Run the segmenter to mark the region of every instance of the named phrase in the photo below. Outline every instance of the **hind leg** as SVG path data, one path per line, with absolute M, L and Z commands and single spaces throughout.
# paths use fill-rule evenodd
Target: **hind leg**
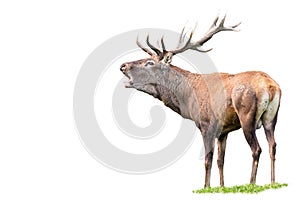
M 262 151 L 257 139 L 256 134 L 256 126 L 255 117 L 255 113 L 254 111 L 243 115 L 240 115 L 240 119 L 242 128 L 244 133 L 245 138 L 251 149 L 252 153 L 253 160 L 252 165 L 252 169 L 250 181 L 251 184 L 255 184 L 256 182 L 256 177 L 259 160 L 261 152 Z
M 256 124 L 257 100 L 256 94 L 254 90 L 250 87 L 248 88 L 244 86 L 240 86 L 236 88 L 235 88 L 233 92 L 234 92 L 233 97 L 233 104 L 240 120 L 240 123 L 244 133 L 244 135 L 251 149 L 252 153 L 253 160 L 252 165 L 252 169 L 250 183 L 254 184 L 256 181 L 256 177 L 259 159 L 261 153 L 261 149 L 260 147 L 255 133 L 257 124 Z
M 274 136 L 274 132 L 277 121 L 278 112 L 280 104 L 280 98 L 281 94 L 280 91 L 277 91 L 274 96 L 272 100 L 270 102 L 265 112 L 262 117 L 263 127 L 264 127 L 265 133 L 269 146 L 269 150 L 271 162 L 271 183 L 274 183 L 275 181 L 275 160 L 276 148 L 276 144 Z
M 265 132 L 267 140 L 269 144 L 269 150 L 271 162 L 271 183 L 273 184 L 275 181 L 275 161 L 276 147 L 276 143 L 274 137 L 274 130 L 270 129 L 266 129 L 265 127 Z
M 271 162 L 271 182 L 272 184 L 275 183 L 275 160 L 276 148 L 276 144 L 275 140 L 274 135 L 275 126 L 277 121 L 277 113 L 274 119 L 269 121 L 265 119 L 264 123 L 263 124 L 265 133 L 269 146 L 269 150 Z
M 257 139 L 256 135 L 255 134 L 255 128 L 251 127 L 243 127 L 244 134 L 247 141 L 251 149 L 252 153 L 253 160 L 252 165 L 252 169 L 250 181 L 251 184 L 255 184 L 256 182 L 256 177 L 258 166 L 260 156 L 261 152 L 262 151 Z

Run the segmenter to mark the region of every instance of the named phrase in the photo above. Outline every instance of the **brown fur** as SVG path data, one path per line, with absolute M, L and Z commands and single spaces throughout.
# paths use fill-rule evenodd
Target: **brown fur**
M 187 50 L 195 50 L 201 52 L 208 52 L 199 49 L 202 45 L 213 37 L 217 33 L 223 31 L 238 31 L 237 27 L 241 23 L 231 26 L 224 26 L 226 15 L 220 21 L 218 15 L 204 36 L 195 42 L 192 41 L 193 30 L 189 35 L 189 39 L 184 42 L 186 34 L 183 29 L 179 38 L 179 44 L 177 49 L 169 51 L 165 49 L 163 38 L 161 40 L 162 51 L 158 49 L 149 42 L 149 35 L 147 38 L 146 43 L 155 53 L 144 47 L 137 41 L 137 45 L 152 57 L 122 64 L 120 70 L 130 79 L 125 87 L 131 87 L 149 94 L 163 101 L 165 105 L 172 109 L 183 117 L 193 120 L 201 132 L 203 138 L 205 149 L 205 187 L 210 186 L 211 167 L 212 163 L 215 141 L 216 137 L 218 140 L 218 158 L 217 162 L 220 175 L 220 185 L 224 186 L 223 170 L 227 136 L 229 132 L 242 128 L 245 138 L 251 149 L 253 159 L 250 183 L 255 183 L 257 170 L 261 149 L 257 140 L 255 132 L 257 128 L 264 127 L 267 140 L 269 144 L 269 150 L 271 161 L 271 183 L 275 183 L 275 161 L 276 145 L 274 137 L 274 133 L 280 104 L 281 92 L 279 85 L 266 73 L 258 71 L 252 71 L 235 74 L 220 73 L 204 74 L 199 74 L 191 73 L 178 67 L 171 65 L 172 57 Z
M 220 73 L 204 74 L 195 74 L 175 66 L 163 63 L 158 57 L 151 56 L 151 58 L 125 63 L 121 66 L 121 70 L 130 80 L 126 87 L 132 87 L 147 93 L 164 102 L 164 104 L 183 117 L 194 121 L 202 133 L 206 153 L 205 160 L 205 187 L 210 186 L 211 166 L 213 157 L 215 137 L 218 139 L 218 164 L 220 176 L 220 186 L 224 185 L 223 171 L 227 134 L 232 131 L 242 128 L 246 139 L 251 149 L 253 158 L 252 170 L 250 183 L 255 183 L 257 170 L 261 149 L 256 137 L 255 130 L 263 125 L 269 145 L 269 149 L 271 161 L 271 182 L 275 183 L 275 171 L 274 167 L 276 148 L 274 133 L 280 101 L 281 93 L 280 87 L 270 76 L 263 72 L 257 71 L 252 71 L 235 74 Z

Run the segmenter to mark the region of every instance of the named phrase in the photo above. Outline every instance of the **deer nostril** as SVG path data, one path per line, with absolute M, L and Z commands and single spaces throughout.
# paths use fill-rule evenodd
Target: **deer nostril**
M 120 68 L 120 71 L 124 72 L 126 67 L 126 65 L 127 64 L 123 63 Z

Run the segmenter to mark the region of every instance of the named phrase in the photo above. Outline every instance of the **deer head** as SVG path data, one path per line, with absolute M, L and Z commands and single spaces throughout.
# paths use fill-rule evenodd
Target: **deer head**
M 125 87 L 130 88 L 134 88 L 145 92 L 155 96 L 155 86 L 164 84 L 167 78 L 169 78 L 169 71 L 175 67 L 171 65 L 173 55 L 181 53 L 187 50 L 194 50 L 200 52 L 207 52 L 213 49 L 205 50 L 201 50 L 202 45 L 212 38 L 213 35 L 219 32 L 224 31 L 238 31 L 236 27 L 240 25 L 240 23 L 233 26 L 225 27 L 224 28 L 224 24 L 226 16 L 223 17 L 218 24 L 219 18 L 220 17 L 216 17 L 211 26 L 204 36 L 198 41 L 192 42 L 192 37 L 195 29 L 191 32 L 186 42 L 184 42 L 186 34 L 183 28 L 179 38 L 177 49 L 173 50 L 166 50 L 163 38 L 162 36 L 161 41 L 162 51 L 150 43 L 148 34 L 146 42 L 150 49 L 144 47 L 137 39 L 136 42 L 139 47 L 144 51 L 150 55 L 150 58 L 147 58 L 135 61 L 124 63 L 121 65 L 120 70 L 130 79 L 126 84 L 125 82 Z

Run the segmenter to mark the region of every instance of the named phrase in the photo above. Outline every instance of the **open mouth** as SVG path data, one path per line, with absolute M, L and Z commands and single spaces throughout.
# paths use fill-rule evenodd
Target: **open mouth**
M 125 88 L 132 88 L 133 86 L 133 81 L 132 76 L 131 78 L 128 74 L 124 73 L 124 74 L 129 80 L 125 82 L 124 83 Z

